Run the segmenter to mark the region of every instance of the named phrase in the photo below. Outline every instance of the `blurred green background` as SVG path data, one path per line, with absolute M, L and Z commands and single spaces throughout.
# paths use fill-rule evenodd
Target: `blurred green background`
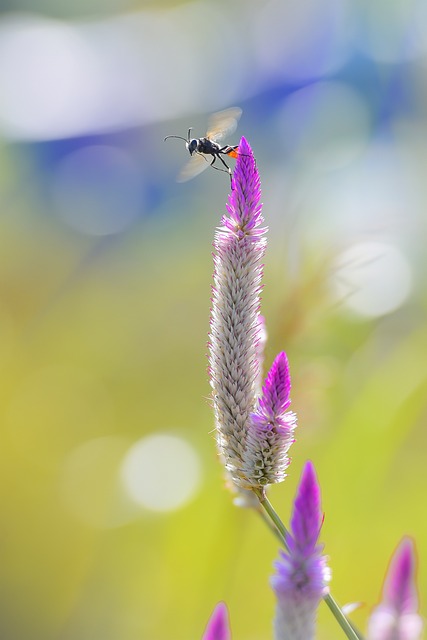
M 261 176 L 265 217 L 269 230 L 262 308 L 269 336 L 265 363 L 268 368 L 279 349 L 288 352 L 293 378 L 293 405 L 300 419 L 287 482 L 271 490 L 271 499 L 286 523 L 304 460 L 313 459 L 322 489 L 325 520 L 322 536 L 333 572 L 332 592 L 341 603 L 365 603 L 352 617 L 361 628 L 378 597 L 389 558 L 403 535 L 414 536 L 420 558 L 418 578 L 422 605 L 427 599 L 427 520 L 425 512 L 427 477 L 426 173 L 427 159 L 427 4 L 421 1 L 289 0 L 196 0 L 192 2 L 125 0 L 1 0 L 0 7 L 0 408 L 1 412 L 0 637 L 9 640 L 185 640 L 200 638 L 213 606 L 221 599 L 229 604 L 234 639 L 255 640 L 270 638 L 274 601 L 268 582 L 278 550 L 276 541 L 255 514 L 233 507 L 216 456 L 206 363 L 214 230 L 224 212 L 229 184 L 226 175 L 209 170 L 190 183 L 176 185 L 175 176 L 187 158 L 184 142 L 162 139 L 169 134 L 185 135 L 190 125 L 202 136 L 209 113 L 237 104 L 244 110 L 233 144 L 244 134 L 253 147 Z M 319 612 L 319 639 L 344 637 L 323 605 Z

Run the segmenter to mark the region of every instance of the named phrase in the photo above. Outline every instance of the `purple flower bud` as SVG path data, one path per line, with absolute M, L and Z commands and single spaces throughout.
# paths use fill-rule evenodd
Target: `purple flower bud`
M 296 424 L 296 417 L 294 413 L 287 410 L 290 404 L 290 391 L 291 385 L 287 355 L 283 352 L 278 354 L 267 376 L 256 411 L 252 413 L 247 438 L 247 446 L 244 457 L 244 468 L 246 476 L 252 478 L 253 483 L 262 486 L 283 481 L 286 476 L 286 470 L 290 461 L 287 455 L 289 448 L 294 441 L 293 434 Z
M 418 599 L 415 581 L 415 568 L 416 560 L 413 542 L 408 538 L 404 538 L 392 557 L 388 571 L 384 582 L 382 602 L 374 609 L 369 621 L 368 634 L 369 640 L 416 640 L 420 638 L 423 625 L 421 617 L 417 614 L 418 606 Z
M 277 597 L 276 614 L 274 624 L 275 640 L 312 640 L 315 636 L 316 613 L 319 602 L 327 592 L 327 584 L 330 579 L 330 571 L 326 565 L 326 559 L 322 554 L 323 546 L 317 543 L 322 523 L 322 516 L 320 500 L 320 491 L 312 462 L 307 462 L 303 471 L 295 500 L 290 532 L 287 536 L 288 551 L 281 551 L 279 560 L 275 563 L 276 573 L 270 581 Z
M 215 608 L 210 618 L 203 636 L 202 640 L 230 640 L 231 636 L 228 613 L 225 603 L 219 602 Z

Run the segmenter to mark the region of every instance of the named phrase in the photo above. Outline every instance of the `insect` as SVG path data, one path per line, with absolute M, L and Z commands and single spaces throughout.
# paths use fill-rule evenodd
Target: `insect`
M 209 166 L 217 170 L 227 172 L 231 176 L 231 169 L 225 161 L 222 156 L 226 156 L 237 158 L 238 154 L 238 145 L 234 146 L 224 145 L 221 144 L 224 138 L 234 132 L 237 126 L 238 121 L 242 113 L 241 109 L 237 107 L 233 107 L 222 111 L 217 112 L 211 115 L 208 124 L 208 130 L 204 138 L 191 138 L 191 134 L 192 128 L 189 128 L 187 138 L 179 136 L 173 135 L 166 136 L 164 140 L 171 138 L 176 138 L 184 140 L 191 157 L 187 164 L 182 169 L 178 175 L 177 182 L 184 182 L 193 178 L 203 171 Z M 217 158 L 224 165 L 225 169 L 214 165 Z M 212 156 L 212 161 L 209 163 L 207 156 Z

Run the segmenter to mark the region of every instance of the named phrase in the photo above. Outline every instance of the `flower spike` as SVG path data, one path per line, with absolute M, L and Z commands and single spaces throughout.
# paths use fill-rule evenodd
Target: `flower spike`
M 226 605 L 222 602 L 219 602 L 216 606 L 209 620 L 204 634 L 201 640 L 230 640 L 231 636 L 228 612 Z
M 276 573 L 271 580 L 271 584 L 276 594 L 277 599 L 276 614 L 274 624 L 275 640 L 314 640 L 315 634 L 316 611 L 320 601 L 328 591 L 327 585 L 330 579 L 330 571 L 326 564 L 326 559 L 322 554 L 323 546 L 317 543 L 322 523 L 322 515 L 320 503 L 320 491 L 312 462 L 307 462 L 303 471 L 295 500 L 290 532 L 286 538 L 288 551 L 281 551 L 279 559 L 275 564 Z
M 289 461 L 287 452 L 293 440 L 292 434 L 296 421 L 294 414 L 288 412 L 290 383 L 288 362 L 284 352 L 277 356 L 259 397 L 261 389 L 263 350 L 266 337 L 263 319 L 260 315 L 260 297 L 263 268 L 261 261 L 265 253 L 266 243 L 260 199 L 260 179 L 252 151 L 246 140 L 242 137 L 232 183 L 233 187 L 227 205 L 227 212 L 216 232 L 214 243 L 214 278 L 209 343 L 209 370 L 215 414 L 218 449 L 227 472 L 239 490 L 259 491 L 269 484 L 283 480 Z
M 262 268 L 261 262 L 267 242 L 263 236 L 266 230 L 260 227 L 262 222 L 259 178 L 252 152 L 246 140 L 242 138 L 233 178 L 233 187 L 227 207 L 228 215 L 222 218 L 222 226 L 217 229 L 214 244 L 214 278 L 209 343 L 209 368 L 216 422 L 218 447 L 226 468 L 234 481 L 240 488 L 251 488 L 250 480 L 244 476 L 243 459 L 250 416 L 255 406 L 259 375 L 259 345 L 262 339 L 259 315 Z
M 369 640 L 416 640 L 420 638 L 423 625 L 422 620 L 418 613 L 418 599 L 415 581 L 415 573 L 416 559 L 414 547 L 412 540 L 404 537 L 392 558 L 384 584 L 382 601 L 374 610 L 369 620 L 368 633 Z
M 283 352 L 278 354 L 271 368 L 263 387 L 256 411 L 252 413 L 248 432 L 247 445 L 244 458 L 246 475 L 252 478 L 254 483 L 263 486 L 283 481 L 286 476 L 286 470 L 290 461 L 287 455 L 289 449 L 294 441 L 293 434 L 296 424 L 296 415 L 292 412 L 287 410 L 290 404 L 290 391 L 291 385 L 288 360 L 286 354 Z

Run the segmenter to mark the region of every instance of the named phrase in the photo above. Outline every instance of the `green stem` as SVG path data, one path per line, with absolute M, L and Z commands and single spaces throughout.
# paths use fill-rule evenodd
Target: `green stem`
M 279 516 L 268 499 L 264 490 L 256 491 L 255 489 L 254 491 L 259 500 L 261 505 L 268 515 L 273 523 L 277 531 L 279 532 L 281 541 L 285 548 L 288 549 L 288 546 L 286 540 L 287 533 L 288 533 L 286 528 Z
M 338 604 L 330 593 L 329 593 L 324 596 L 324 600 L 327 605 L 343 630 L 347 637 L 356 640 L 363 640 L 363 637 L 356 632 Z
M 278 540 L 281 545 L 287 545 L 282 535 L 275 524 L 272 521 L 271 517 L 269 517 L 264 509 L 259 504 L 256 510 L 259 515 L 262 519 L 264 523 Z
M 357 634 L 341 609 L 331 594 L 329 593 L 324 596 L 324 600 L 349 640 L 362 640 L 361 636 Z M 255 491 L 255 492 L 262 506 L 272 521 L 275 527 L 280 534 L 280 537 L 286 549 L 287 547 L 288 549 L 286 541 L 287 530 L 277 513 L 268 499 L 264 490 Z

